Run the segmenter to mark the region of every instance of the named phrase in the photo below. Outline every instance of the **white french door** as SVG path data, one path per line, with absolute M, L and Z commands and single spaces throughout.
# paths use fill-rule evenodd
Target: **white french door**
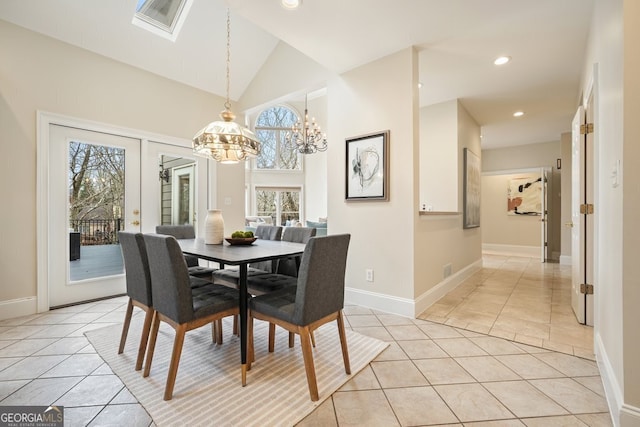
M 140 139 L 52 124 L 49 127 L 49 189 L 48 242 L 49 306 L 53 307 L 125 293 L 124 269 L 117 234 L 120 230 L 138 230 L 140 223 Z
M 148 137 L 142 132 L 80 121 L 47 113 L 38 114 L 38 311 L 42 312 L 54 307 L 126 293 L 126 288 L 122 256 L 117 234 L 120 230 L 154 232 L 156 225 L 182 221 L 171 217 L 175 205 L 182 203 L 194 226 L 198 236 L 204 231 L 199 219 L 205 217 L 210 200 L 215 199 L 215 193 L 209 193 L 208 176 L 215 173 L 214 166 L 206 160 L 193 155 L 190 141 L 167 137 Z M 176 165 L 163 175 L 163 166 L 169 161 Z M 174 184 L 181 187 L 181 192 L 173 189 Z M 163 210 L 170 213 L 163 216 Z

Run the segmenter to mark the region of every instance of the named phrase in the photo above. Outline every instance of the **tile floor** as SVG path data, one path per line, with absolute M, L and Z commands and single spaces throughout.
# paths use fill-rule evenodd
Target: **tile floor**
M 483 254 L 483 269 L 469 278 L 419 316 L 419 318 L 458 327 L 539 347 L 545 348 L 594 360 L 593 347 L 593 328 L 578 324 L 571 308 L 571 266 L 549 263 L 540 263 L 539 259 Z
M 324 402 L 302 422 L 300 426 L 407 426 L 430 425 L 497 426 L 610 426 L 611 423 L 597 366 L 594 361 L 543 348 L 527 345 L 472 331 L 475 324 L 456 327 L 421 319 L 409 319 L 356 306 L 346 306 L 345 310 L 346 324 L 354 330 L 389 342 L 390 346 L 366 368 Z M 96 353 L 82 333 L 89 330 L 122 322 L 127 298 L 114 299 L 55 310 L 48 313 L 0 321 L 0 405 L 65 405 L 66 426 L 103 425 L 154 426 L 149 415 Z M 543 270 L 543 284 L 558 272 L 565 274 L 559 266 L 547 264 L 542 269 L 519 260 L 490 258 L 477 278 L 477 288 L 491 278 L 513 275 L 514 264 L 523 264 L 521 278 L 534 282 L 539 275 L 530 271 Z M 555 289 L 552 285 L 550 291 L 552 298 Z

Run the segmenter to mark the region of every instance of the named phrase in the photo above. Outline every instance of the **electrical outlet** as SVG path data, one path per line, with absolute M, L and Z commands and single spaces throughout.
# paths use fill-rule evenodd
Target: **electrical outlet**
M 366 281 L 371 282 L 375 281 L 374 280 L 374 273 L 373 269 L 366 269 Z

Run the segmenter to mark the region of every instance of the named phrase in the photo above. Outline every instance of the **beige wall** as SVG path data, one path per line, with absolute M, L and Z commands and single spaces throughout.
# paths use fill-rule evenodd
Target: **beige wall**
M 0 303 L 35 296 L 36 292 L 36 111 L 41 110 L 82 119 L 170 136 L 190 139 L 196 131 L 215 118 L 223 107 L 223 99 L 106 58 L 0 21 L 0 141 L 2 164 L 0 168 L 1 196 L 3 201 L 0 255 Z M 244 213 L 242 174 L 238 180 L 237 167 L 233 168 L 218 168 L 218 198 L 232 197 L 232 205 L 223 207 L 226 224 L 233 225 L 238 212 Z
M 561 158 L 562 154 L 560 140 L 560 135 L 558 135 L 559 140 L 554 142 L 548 142 L 533 144 L 522 145 L 510 147 L 482 150 L 482 172 L 487 172 L 517 170 L 541 167 L 552 167 L 555 169 L 557 158 Z M 569 160 L 563 160 L 563 164 Z
M 410 48 L 348 72 L 328 82 L 328 98 L 329 138 L 343 142 L 346 138 L 390 129 L 389 159 L 390 201 L 344 202 L 345 176 L 345 155 L 344 143 L 330 145 L 328 152 L 328 209 L 332 233 L 352 233 L 346 279 L 347 286 L 354 289 L 412 300 L 414 295 L 413 270 L 413 224 L 417 195 L 414 195 L 416 171 L 412 160 L 417 158 L 417 112 L 413 107 L 416 53 Z M 374 282 L 365 282 L 365 269 L 374 269 Z
M 482 230 L 482 244 L 526 246 L 541 248 L 541 235 L 540 216 L 513 215 L 507 213 L 507 190 L 511 179 L 521 178 L 534 180 L 540 177 L 540 173 L 532 173 L 489 175 L 482 175 L 482 201 L 481 206 Z

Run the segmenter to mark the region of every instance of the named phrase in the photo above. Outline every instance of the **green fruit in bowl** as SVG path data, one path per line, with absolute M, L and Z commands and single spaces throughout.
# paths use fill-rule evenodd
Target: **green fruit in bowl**
M 243 232 L 243 237 L 246 238 L 252 238 L 254 237 L 254 233 L 251 231 L 247 231 Z
M 243 231 L 234 231 L 231 236 L 233 238 L 244 238 L 245 236 L 245 232 Z

